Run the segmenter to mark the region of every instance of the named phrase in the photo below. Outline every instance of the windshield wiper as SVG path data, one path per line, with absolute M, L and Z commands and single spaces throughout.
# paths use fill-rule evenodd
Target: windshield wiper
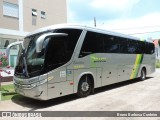
M 25 74 L 27 78 L 28 77 L 29 77 L 27 66 L 27 64 L 24 52 L 25 52 L 25 48 L 22 52 L 23 56 L 23 62 L 24 68 L 22 68 L 23 70 L 23 74 Z

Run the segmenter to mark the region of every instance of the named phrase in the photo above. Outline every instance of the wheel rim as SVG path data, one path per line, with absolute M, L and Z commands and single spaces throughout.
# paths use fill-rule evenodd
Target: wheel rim
M 81 86 L 81 90 L 85 92 L 89 90 L 89 86 L 88 82 L 83 82 Z
M 145 79 L 145 71 L 143 69 L 141 75 L 142 79 Z

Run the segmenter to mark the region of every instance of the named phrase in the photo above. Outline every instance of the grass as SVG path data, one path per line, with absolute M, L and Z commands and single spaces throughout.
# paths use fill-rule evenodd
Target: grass
M 156 68 L 160 68 L 160 62 L 158 60 L 156 63 Z
M 1 85 L 0 89 L 1 93 L 1 99 L 2 101 L 7 100 L 9 100 L 15 95 L 17 94 L 15 93 L 13 84 L 9 84 L 11 85 Z

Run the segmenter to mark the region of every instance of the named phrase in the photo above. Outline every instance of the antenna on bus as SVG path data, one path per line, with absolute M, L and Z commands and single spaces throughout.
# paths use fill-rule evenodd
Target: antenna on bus
M 94 27 L 96 27 L 96 17 L 94 17 Z

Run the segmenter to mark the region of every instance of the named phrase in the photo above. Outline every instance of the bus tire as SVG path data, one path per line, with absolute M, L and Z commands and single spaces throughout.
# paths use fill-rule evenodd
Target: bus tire
M 141 73 L 140 80 L 142 80 L 142 81 L 146 79 L 146 72 L 145 68 L 142 68 Z
M 90 94 L 92 91 L 92 83 L 90 77 L 89 77 L 86 75 L 82 77 L 81 78 L 78 85 L 78 89 L 77 93 L 78 97 L 87 97 L 89 94 L 90 96 Z

